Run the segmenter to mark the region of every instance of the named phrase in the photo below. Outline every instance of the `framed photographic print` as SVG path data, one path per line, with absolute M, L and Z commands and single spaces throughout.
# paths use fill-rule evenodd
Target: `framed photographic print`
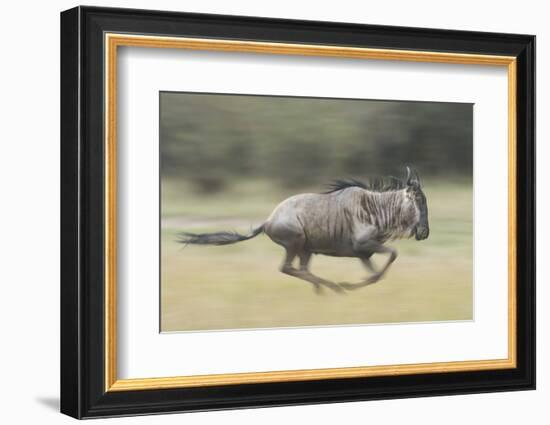
M 61 359 L 61 412 L 80 418 L 533 389 L 535 385 L 535 267 L 534 36 L 121 9 L 78 7 L 61 13 L 61 180 L 62 204 Z

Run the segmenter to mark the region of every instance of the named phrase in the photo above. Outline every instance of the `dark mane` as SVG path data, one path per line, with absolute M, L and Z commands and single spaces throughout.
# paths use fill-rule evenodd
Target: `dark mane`
M 327 194 L 353 187 L 357 187 L 375 192 L 384 192 L 398 190 L 406 188 L 406 183 L 395 177 L 390 176 L 388 177 L 375 177 L 369 178 L 365 181 L 361 181 L 356 179 L 337 179 L 326 185 L 328 189 L 323 193 Z

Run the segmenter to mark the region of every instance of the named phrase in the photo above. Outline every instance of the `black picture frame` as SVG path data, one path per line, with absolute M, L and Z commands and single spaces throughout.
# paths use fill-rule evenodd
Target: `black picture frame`
M 76 418 L 81 418 L 321 403 L 535 389 L 535 36 L 527 35 L 459 31 L 229 16 L 109 8 L 78 7 L 61 12 L 61 412 Z M 105 32 L 150 34 L 159 35 L 355 47 L 514 56 L 517 61 L 517 306 L 517 367 L 510 369 L 302 381 L 112 392 L 105 390 L 105 332 L 104 315 L 105 225 L 104 104 L 104 36 Z

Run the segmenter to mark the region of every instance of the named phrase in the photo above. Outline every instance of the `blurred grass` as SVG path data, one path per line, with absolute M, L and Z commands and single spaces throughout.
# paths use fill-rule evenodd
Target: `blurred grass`
M 328 291 L 320 297 L 313 292 L 311 284 L 280 273 L 278 269 L 283 257 L 283 249 L 264 235 L 235 245 L 220 247 L 181 246 L 175 242 L 177 232 L 184 230 L 199 232 L 234 230 L 245 232 L 264 221 L 279 202 L 294 193 L 310 191 L 319 192 L 323 187 L 302 188 L 296 191 L 281 190 L 267 181 L 252 181 L 233 184 L 222 192 L 206 196 L 194 193 L 190 187 L 176 181 L 162 179 L 161 279 L 161 331 L 177 331 L 351 324 L 465 320 L 472 319 L 473 298 L 472 283 L 472 185 L 468 183 L 425 181 L 425 192 L 428 199 L 430 223 L 430 237 L 426 241 L 404 240 L 390 243 L 399 251 L 399 257 L 380 283 L 341 295 Z M 360 281 L 367 275 L 358 259 L 318 256 L 313 257 L 311 269 L 314 274 L 335 281 Z M 386 259 L 375 256 L 374 260 L 379 264 Z

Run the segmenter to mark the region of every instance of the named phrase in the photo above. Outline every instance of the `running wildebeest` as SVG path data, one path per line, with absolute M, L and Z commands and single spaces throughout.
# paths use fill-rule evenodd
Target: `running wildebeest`
M 179 242 L 185 244 L 212 245 L 227 245 L 251 239 L 263 232 L 274 242 L 286 248 L 286 256 L 280 271 L 313 284 L 317 293 L 324 286 L 338 292 L 348 289 L 356 289 L 380 281 L 397 256 L 396 249 L 383 245 L 387 241 L 415 236 L 416 240 L 423 240 L 429 236 L 428 207 L 418 174 L 408 167 L 405 181 L 392 177 L 388 179 L 372 179 L 366 182 L 354 180 L 338 180 L 331 184 L 329 190 L 323 193 L 308 193 L 291 196 L 279 204 L 264 223 L 245 236 L 234 232 L 223 232 L 196 234 L 184 232 L 180 234 Z M 316 276 L 309 271 L 309 264 L 312 254 L 321 254 L 330 256 L 359 258 L 372 275 L 360 283 L 334 283 Z M 377 253 L 390 255 L 385 264 L 380 270 L 375 270 L 370 258 Z M 292 263 L 295 257 L 299 257 L 299 268 L 295 268 Z

